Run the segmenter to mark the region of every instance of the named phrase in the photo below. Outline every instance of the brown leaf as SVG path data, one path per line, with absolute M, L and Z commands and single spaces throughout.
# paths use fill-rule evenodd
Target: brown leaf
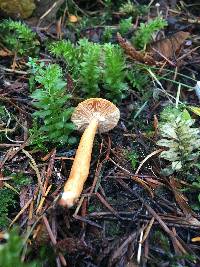
M 77 16 L 73 15 L 69 15 L 68 18 L 68 19 L 71 23 L 75 23 L 79 21 L 78 20 Z
M 194 242 L 200 242 L 200 237 L 194 237 L 196 238 L 192 238 L 191 241 Z
M 119 43 L 119 44 L 123 49 L 127 55 L 128 55 L 134 60 L 139 62 L 144 63 L 148 65 L 157 65 L 157 63 L 153 58 L 152 56 L 147 54 L 148 53 L 143 53 L 139 51 L 136 50 L 134 46 L 125 39 L 118 33 L 117 34 L 117 39 Z
M 179 189 L 181 188 L 181 183 L 179 183 L 179 181 L 173 177 L 171 177 L 170 180 L 170 185 L 173 192 L 176 200 L 178 204 L 182 210 L 185 215 L 189 217 L 193 215 L 194 217 L 195 215 L 195 214 L 192 210 L 188 204 L 188 199 L 181 193 Z
M 171 36 L 171 37 L 160 40 L 153 43 L 150 47 L 148 51 L 151 53 L 153 53 L 154 58 L 163 57 L 167 58 L 171 58 L 180 50 L 181 46 L 188 37 L 191 34 L 188 32 L 179 31 Z
M 12 54 L 9 50 L 5 49 L 1 49 L 0 52 L 0 57 L 6 57 L 12 55 Z

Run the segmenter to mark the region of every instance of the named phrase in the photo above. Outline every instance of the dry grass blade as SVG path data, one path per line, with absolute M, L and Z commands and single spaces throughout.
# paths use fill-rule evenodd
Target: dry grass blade
M 52 186 L 51 184 L 47 189 L 43 197 L 42 197 L 40 202 L 36 211 L 36 214 L 39 214 L 41 211 L 45 200 L 47 195 L 48 195 L 49 192 Z
M 143 160 L 142 161 L 136 171 L 135 174 L 136 176 L 138 174 L 141 168 L 146 161 L 153 156 L 162 152 L 163 150 L 164 149 L 160 149 L 153 151 L 153 152 L 146 156 L 147 157 Z
M 56 239 L 52 231 L 49 223 L 45 215 L 43 215 L 42 218 L 45 225 L 50 238 L 53 245 L 55 246 L 57 243 Z M 67 263 L 63 255 L 61 255 L 63 254 L 59 252 L 58 254 L 61 262 L 62 262 L 63 266 L 67 266 Z
M 29 152 L 23 149 L 22 148 L 22 152 L 29 158 L 31 162 L 30 165 L 35 172 L 38 179 L 38 184 L 43 195 L 45 195 L 45 192 L 43 187 L 41 178 L 39 170 L 35 161 Z
M 24 212 L 29 206 L 31 203 L 33 199 L 32 197 L 30 200 L 29 198 L 29 200 L 25 205 L 15 217 L 10 224 L 9 227 L 11 227 L 18 219 Z
M 141 242 L 143 245 L 144 242 L 147 238 L 149 234 L 155 220 L 155 219 L 153 216 L 150 221 L 146 227 L 145 230 L 143 238 Z
M 143 186 L 150 194 L 152 198 L 154 196 L 153 193 L 153 192 L 146 182 L 147 181 L 144 181 L 140 178 L 136 176 L 131 176 L 131 179 Z
M 98 192 L 96 193 L 95 194 L 104 206 L 113 213 L 116 217 L 120 219 L 120 217 L 117 211 L 113 210 L 115 209 L 102 197 Z

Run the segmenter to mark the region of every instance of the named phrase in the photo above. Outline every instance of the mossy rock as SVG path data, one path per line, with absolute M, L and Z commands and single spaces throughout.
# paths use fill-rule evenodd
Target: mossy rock
M 0 0 L 0 9 L 6 14 L 12 17 L 25 19 L 31 16 L 33 11 L 35 8 L 34 0 Z

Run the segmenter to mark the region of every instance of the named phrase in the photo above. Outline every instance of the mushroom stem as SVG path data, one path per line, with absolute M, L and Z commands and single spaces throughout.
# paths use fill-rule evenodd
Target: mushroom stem
M 64 191 L 60 200 L 60 205 L 70 207 L 68 208 L 72 207 L 80 196 L 83 189 L 84 184 L 88 176 L 90 167 L 91 156 L 93 145 L 94 138 L 97 130 L 98 125 L 98 121 L 96 119 L 92 119 L 88 126 L 85 130 L 81 138 L 75 157 L 70 174 L 70 175 L 64 187 Z

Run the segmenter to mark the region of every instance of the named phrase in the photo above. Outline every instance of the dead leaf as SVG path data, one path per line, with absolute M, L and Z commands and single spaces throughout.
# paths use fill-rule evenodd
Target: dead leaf
M 198 107 L 192 106 L 187 107 L 194 113 L 199 116 L 200 116 L 200 108 Z
M 191 241 L 194 242 L 200 242 L 200 237 L 194 237 L 196 238 L 192 238 Z
M 0 52 L 0 57 L 5 57 L 13 55 L 12 54 L 12 52 L 6 49 L 1 49 Z
M 154 58 L 154 59 L 159 57 L 160 59 L 160 56 L 167 58 L 172 58 L 178 51 L 181 47 L 181 46 L 188 37 L 191 34 L 188 32 L 179 31 L 171 36 L 171 37 L 160 40 L 153 43 L 148 50 L 148 52 L 152 53 Z
M 79 21 L 78 20 L 77 16 L 73 15 L 69 15 L 68 18 L 71 23 L 75 23 Z
M 158 65 L 158 63 L 154 60 L 152 56 L 146 53 L 143 53 L 139 51 L 137 51 L 133 45 L 125 39 L 118 33 L 117 34 L 117 39 L 119 43 L 119 44 L 123 49 L 128 56 L 129 56 L 134 60 L 139 62 L 144 63 L 148 65 Z

